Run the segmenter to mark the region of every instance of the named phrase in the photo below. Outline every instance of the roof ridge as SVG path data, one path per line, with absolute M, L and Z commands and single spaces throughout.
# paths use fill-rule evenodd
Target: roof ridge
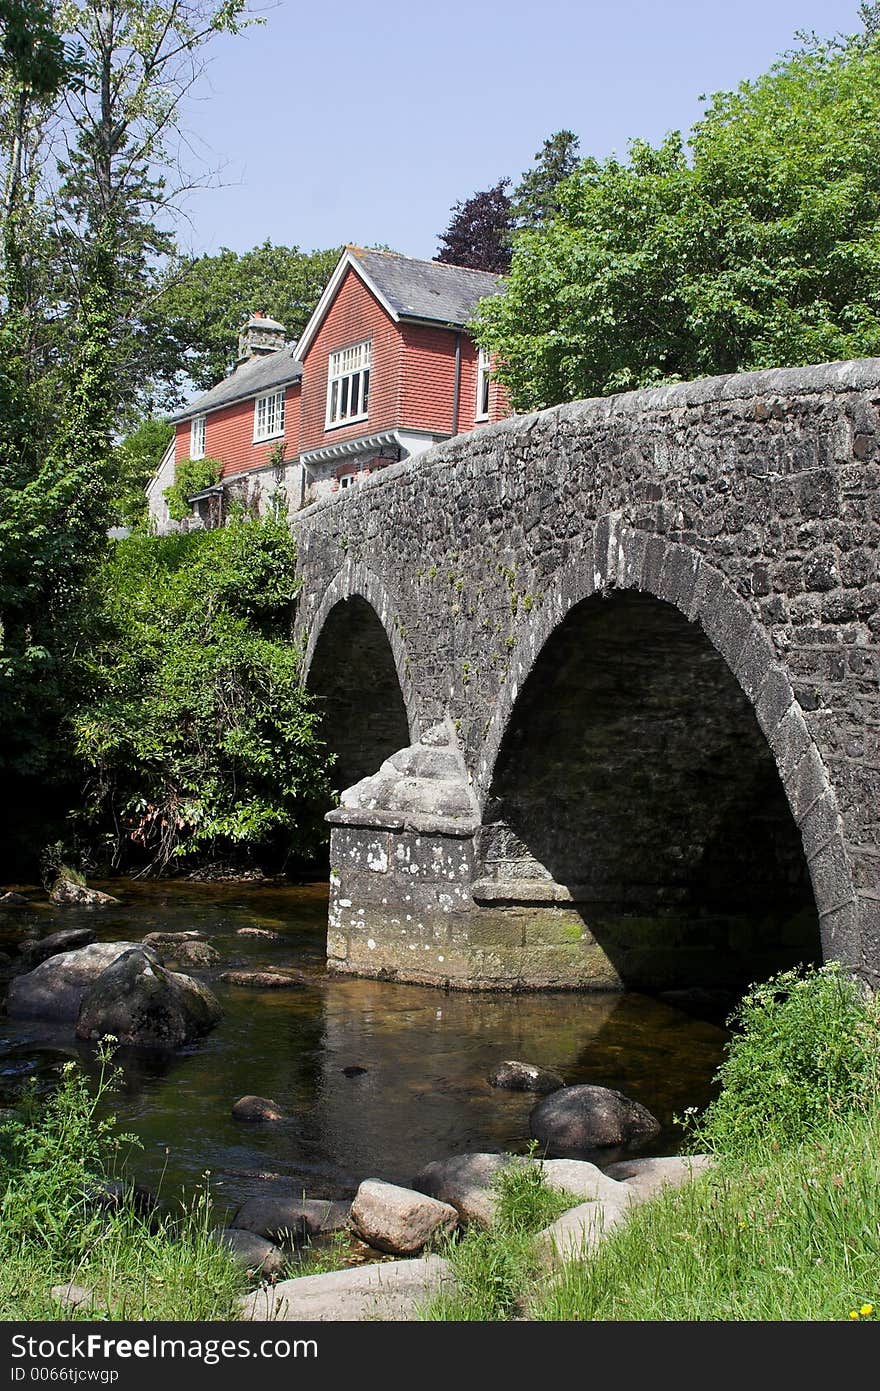
M 402 253 L 376 248 L 367 248 L 358 246 L 354 244 L 348 244 L 345 249 L 355 252 L 366 252 L 370 254 L 388 256 L 434 267 L 440 267 L 451 270 L 468 272 L 483 275 L 491 275 L 497 278 L 503 278 L 503 272 L 483 270 L 479 268 L 459 265 L 440 261 L 434 258 L 430 259 L 409 256 Z

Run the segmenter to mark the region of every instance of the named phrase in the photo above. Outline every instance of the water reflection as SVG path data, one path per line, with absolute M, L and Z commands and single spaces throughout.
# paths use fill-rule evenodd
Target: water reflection
M 233 1200 L 257 1191 L 265 1175 L 284 1175 L 315 1196 L 344 1196 L 368 1175 L 406 1184 L 425 1162 L 466 1149 L 522 1151 L 528 1144 L 528 1114 L 537 1097 L 491 1088 L 485 1077 L 504 1058 L 520 1058 L 561 1073 L 568 1083 L 589 1082 L 620 1089 L 652 1110 L 664 1127 L 651 1152 L 674 1152 L 682 1138 L 672 1119 L 690 1105 L 704 1105 L 725 1038 L 723 1030 L 642 995 L 446 993 L 436 989 L 326 976 L 323 957 L 326 904 L 325 886 L 279 887 L 123 884 L 107 885 L 125 901 L 104 913 L 36 906 L 3 915 L 7 951 L 28 931 L 44 933 L 88 921 L 102 940 L 140 940 L 148 931 L 200 929 L 222 955 L 219 967 L 195 973 L 216 991 L 226 1015 L 209 1037 L 169 1057 L 131 1052 L 120 1056 L 124 1080 L 113 1106 L 125 1129 L 136 1131 L 145 1147 L 133 1164 L 140 1179 L 169 1191 L 210 1171 L 212 1185 Z M 28 1071 L 49 1078 L 69 1055 L 95 1069 L 94 1048 L 76 1044 L 70 1030 L 0 1019 L 0 1101 L 14 1097 Z M 223 969 L 295 966 L 309 977 L 301 989 L 264 992 L 220 981 Z M 245 1092 L 273 1098 L 289 1117 L 278 1124 L 249 1126 L 232 1120 L 229 1107 Z M 235 936 L 242 926 L 270 927 L 282 940 Z

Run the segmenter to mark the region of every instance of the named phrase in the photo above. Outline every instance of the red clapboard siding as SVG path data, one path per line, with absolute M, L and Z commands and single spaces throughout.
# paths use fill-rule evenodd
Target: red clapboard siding
M 268 464 L 270 456 L 281 441 L 280 437 L 257 443 L 253 442 L 255 398 L 246 399 L 207 413 L 205 429 L 205 456 L 222 460 L 223 466 L 222 477 L 228 477 L 241 472 Z M 299 451 L 300 409 L 300 384 L 296 383 L 286 389 L 285 404 L 285 453 L 287 458 L 295 458 Z M 190 453 L 190 421 L 177 425 L 175 462 L 188 458 Z
M 305 356 L 303 381 L 301 450 L 305 451 L 394 428 L 400 425 L 401 341 L 398 327 L 366 287 L 355 272 L 349 269 L 327 314 Z M 372 339 L 372 358 L 368 420 L 325 430 L 329 352 Z

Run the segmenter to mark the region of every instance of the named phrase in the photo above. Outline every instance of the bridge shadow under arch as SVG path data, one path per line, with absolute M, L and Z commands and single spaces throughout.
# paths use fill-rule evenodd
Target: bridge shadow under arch
M 773 755 L 747 695 L 701 626 L 688 620 L 675 605 L 633 588 L 583 598 L 569 609 L 541 648 L 516 697 L 494 764 L 477 845 L 483 882 L 498 885 L 498 902 L 507 884 L 511 902 L 541 901 L 542 885 L 567 889 L 571 902 L 550 912 L 579 915 L 627 986 L 645 989 L 701 984 L 740 987 L 798 961 L 821 960 L 819 921 L 802 841 Z
M 321 733 L 335 759 L 330 781 L 337 795 L 359 780 L 376 772 L 383 761 L 411 743 L 410 723 L 391 640 L 373 605 L 365 598 L 356 594 L 338 600 L 329 610 L 311 647 L 306 680 L 307 690 L 315 697 L 322 715 Z

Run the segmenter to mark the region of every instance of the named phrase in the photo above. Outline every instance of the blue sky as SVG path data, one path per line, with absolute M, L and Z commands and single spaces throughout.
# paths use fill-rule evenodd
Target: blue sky
M 461 0 L 304 3 L 283 0 L 265 9 L 266 25 L 215 42 L 198 98 L 187 105 L 186 124 L 199 157 L 221 171 L 222 186 L 192 193 L 180 239 L 196 253 L 227 246 L 241 252 L 266 239 L 309 249 L 348 242 L 385 244 L 412 256 L 431 258 L 452 204 L 508 175 L 516 181 L 548 134 L 565 127 L 577 132 L 583 154 L 624 154 L 630 136 L 658 141 L 669 128 L 686 130 L 701 113 L 699 97 L 762 73 L 803 28 L 826 35 L 857 30 L 858 0 L 607 0 L 530 0 Z

